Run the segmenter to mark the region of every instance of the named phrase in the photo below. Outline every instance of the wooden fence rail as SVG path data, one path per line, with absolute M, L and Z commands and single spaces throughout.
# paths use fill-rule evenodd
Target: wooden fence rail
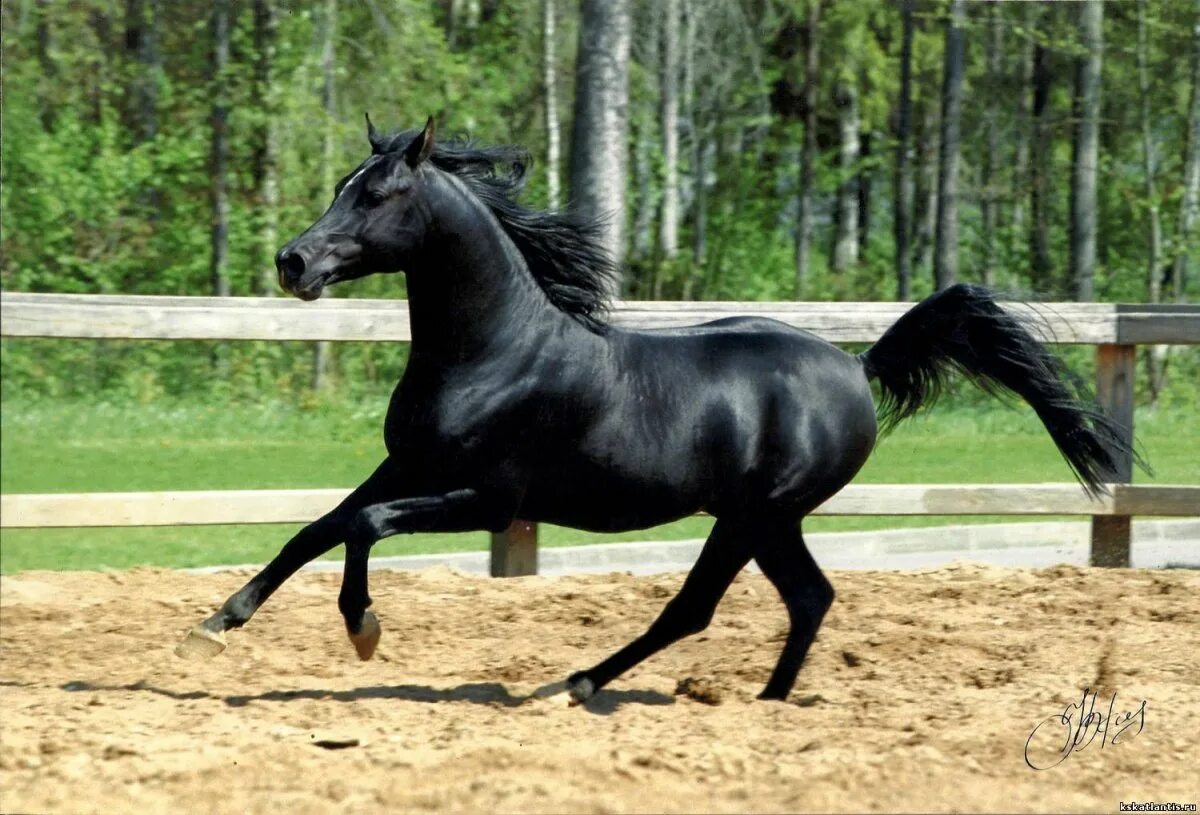
M 308 304 L 280 298 L 223 298 L 7 293 L 0 294 L 0 336 L 146 340 L 405 341 L 411 339 L 406 301 L 330 299 Z M 1132 515 L 1200 516 L 1200 486 L 1132 486 L 1132 461 L 1125 457 L 1112 496 L 1092 501 L 1074 484 L 974 485 L 850 485 L 816 511 L 823 515 L 997 515 L 1076 514 L 1092 516 L 1092 564 L 1122 567 L 1130 562 L 1130 519 Z M 309 521 L 344 497 L 347 490 L 261 490 L 0 496 L 0 527 L 142 526 L 236 523 L 285 523 Z M 1132 441 L 1135 353 L 1137 344 L 1200 344 L 1200 306 L 1056 303 L 1008 306 L 1033 318 L 1048 343 L 1097 345 L 1097 397 L 1127 428 Z M 766 316 L 813 332 L 833 342 L 873 342 L 912 305 L 903 303 L 775 303 L 625 302 L 614 307 L 613 322 L 625 327 L 660 328 L 688 325 L 735 314 Z M 536 572 L 537 526 L 519 521 L 505 533 L 492 536 L 492 572 L 498 576 Z
M 6 292 L 0 295 L 0 324 L 3 336 L 113 339 L 410 341 L 407 301 L 326 299 L 310 303 L 281 298 L 232 298 L 44 294 Z M 613 308 L 613 322 L 625 327 L 662 328 L 690 325 L 737 314 L 768 317 L 811 331 L 832 342 L 873 342 L 911 307 L 911 303 L 669 302 L 622 302 Z M 1012 310 L 1035 317 L 1047 342 L 1063 344 L 1192 344 L 1200 342 L 1200 306 L 1070 303 L 1009 306 Z
M 12 494 L 0 496 L 0 528 L 144 527 L 241 524 L 303 523 L 329 511 L 350 493 L 350 489 L 320 489 L 51 494 Z M 817 515 L 867 516 L 880 515 L 1089 515 L 1103 517 L 1129 515 L 1192 516 L 1200 506 L 1200 485 L 1111 485 L 1112 495 L 1091 499 L 1077 484 L 906 485 L 849 485 L 813 512 Z

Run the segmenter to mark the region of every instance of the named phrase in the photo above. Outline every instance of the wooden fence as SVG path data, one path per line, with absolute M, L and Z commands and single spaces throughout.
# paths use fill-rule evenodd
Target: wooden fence
M 111 339 L 405 341 L 410 339 L 406 301 L 329 299 L 307 304 L 277 298 L 210 298 L 4 293 L 0 295 L 0 336 Z M 1096 566 L 1126 566 L 1130 557 L 1130 516 L 1200 516 L 1200 485 L 1132 486 L 1132 461 L 1123 456 L 1119 482 L 1109 497 L 1092 501 L 1077 484 L 962 485 L 850 485 L 816 511 L 820 514 L 857 515 L 1089 515 L 1093 524 L 1091 562 Z M 265 490 L 0 496 L 0 528 L 20 528 L 304 522 L 333 506 L 348 490 Z M 1050 343 L 1097 346 L 1097 397 L 1132 434 L 1136 345 L 1143 344 L 1200 344 L 1200 306 L 1054 303 L 1010 308 L 1036 314 Z M 687 325 L 734 314 L 767 316 L 814 332 L 833 342 L 873 342 L 912 305 L 893 303 L 768 303 L 628 302 L 614 309 L 613 322 L 626 327 L 657 328 Z M 492 573 L 497 576 L 536 573 L 537 528 L 519 520 L 507 532 L 492 536 Z

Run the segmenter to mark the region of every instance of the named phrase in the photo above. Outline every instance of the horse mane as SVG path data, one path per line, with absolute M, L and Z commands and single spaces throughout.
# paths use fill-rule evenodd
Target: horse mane
M 533 277 L 553 305 L 594 332 L 603 333 L 606 329 L 610 294 L 617 278 L 616 265 L 600 242 L 603 221 L 582 218 L 568 211 L 537 211 L 518 204 L 517 199 L 524 186 L 526 171 L 531 162 L 528 150 L 515 146 L 477 146 L 468 140 L 455 138 L 436 142 L 429 160 L 439 169 L 454 175 L 492 212 L 524 258 Z M 404 131 L 386 138 L 381 146 L 384 152 L 402 149 L 410 143 L 419 131 Z

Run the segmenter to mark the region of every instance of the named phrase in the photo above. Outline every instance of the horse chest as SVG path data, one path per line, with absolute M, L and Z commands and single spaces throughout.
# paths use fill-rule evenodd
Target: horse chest
M 418 394 L 398 392 L 390 405 L 385 425 L 385 439 L 390 455 L 428 459 L 450 456 L 452 463 L 493 448 L 512 435 L 514 424 L 514 405 L 494 392 L 478 388 L 443 388 Z

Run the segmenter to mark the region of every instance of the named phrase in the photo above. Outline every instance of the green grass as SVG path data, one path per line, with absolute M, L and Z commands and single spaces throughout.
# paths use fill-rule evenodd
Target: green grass
M 5 493 L 352 487 L 369 474 L 383 455 L 381 436 L 383 399 L 349 409 L 328 406 L 307 410 L 278 405 L 96 405 L 7 401 L 0 422 L 0 491 Z M 996 405 L 985 408 L 937 409 L 906 423 L 881 443 L 855 483 L 981 483 L 1069 481 L 1072 477 L 1032 412 Z M 0 570 L 127 568 L 137 565 L 186 566 L 265 562 L 300 527 L 265 525 L 122 529 L 5 530 L 0 539 Z M 1194 406 L 1189 411 L 1138 411 L 1138 437 L 1157 475 L 1135 477 L 1141 483 L 1200 483 L 1200 426 Z M 610 541 L 704 537 L 712 523 L 708 518 L 690 518 L 652 530 L 605 536 L 545 525 L 540 533 L 543 545 L 553 546 Z M 403 554 L 486 549 L 485 534 L 400 536 L 378 544 L 378 554 Z M 988 517 L 942 518 L 922 517 L 823 517 L 805 522 L 812 531 L 884 528 L 1002 520 Z

